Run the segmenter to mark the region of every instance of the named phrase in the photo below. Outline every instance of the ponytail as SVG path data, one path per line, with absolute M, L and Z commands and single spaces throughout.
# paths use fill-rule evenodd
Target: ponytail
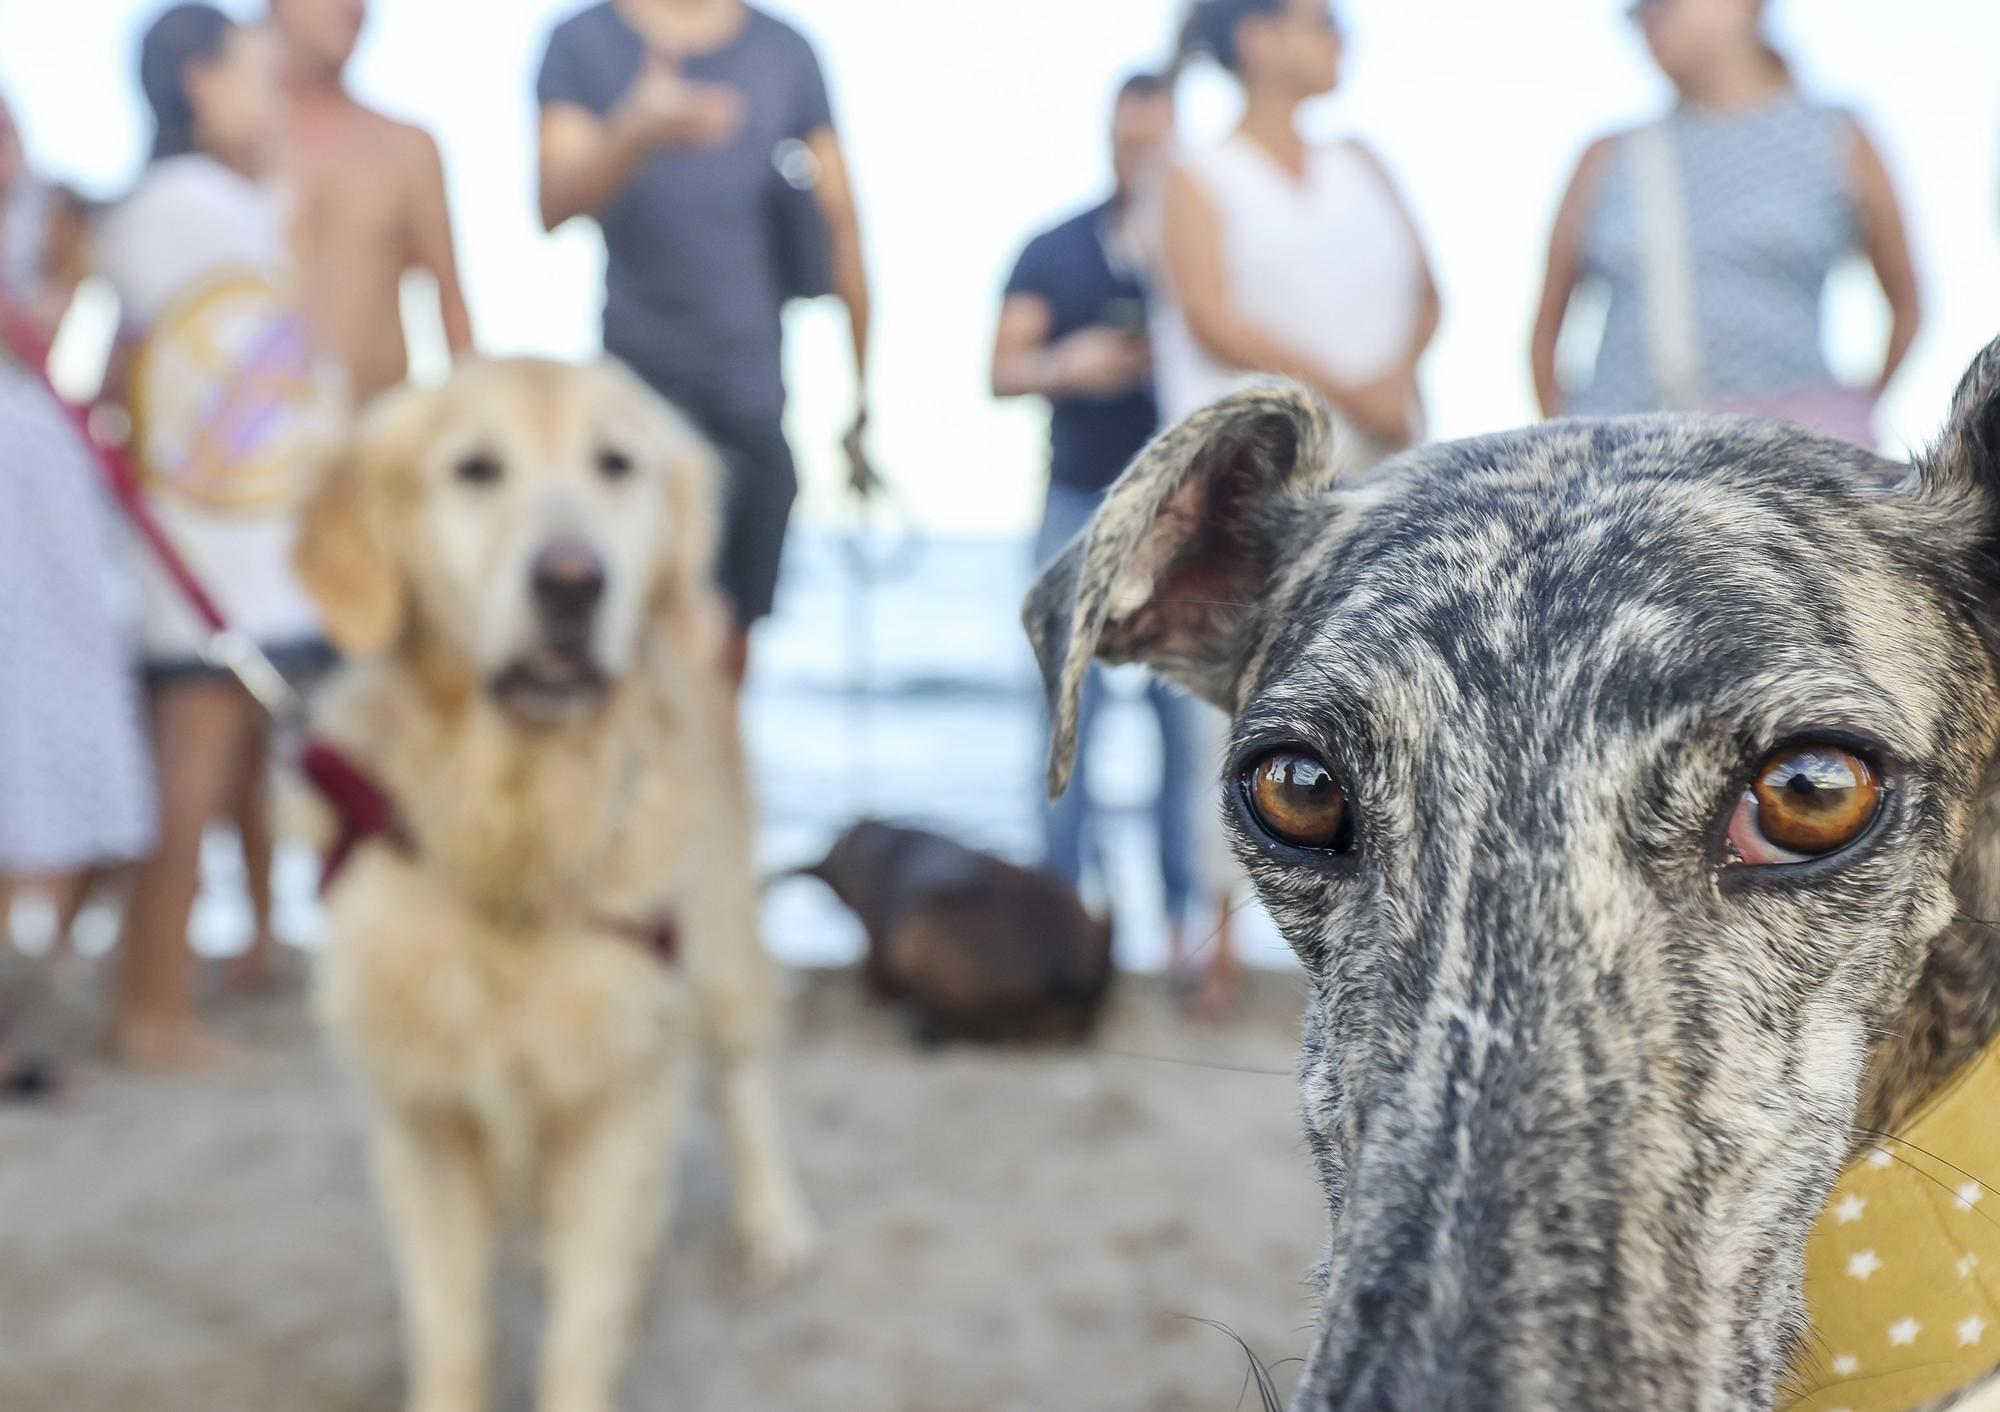
M 1283 12 L 1284 0 L 1194 0 L 1182 29 L 1173 69 L 1176 74 L 1203 56 L 1211 58 L 1230 73 L 1239 73 L 1240 57 L 1237 46 L 1237 31 L 1243 21 L 1254 16 L 1273 15 Z
M 154 119 L 155 133 L 150 161 L 192 154 L 199 150 L 197 121 L 187 83 L 189 69 L 196 64 L 212 62 L 220 56 L 236 26 L 226 14 L 209 4 L 179 4 L 164 12 L 147 31 L 141 43 L 139 69 L 140 86 Z

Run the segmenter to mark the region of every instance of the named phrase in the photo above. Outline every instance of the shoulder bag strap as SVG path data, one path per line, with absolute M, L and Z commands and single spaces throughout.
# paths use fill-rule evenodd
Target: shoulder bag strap
M 1656 385 L 1668 410 L 1696 410 L 1703 404 L 1703 379 L 1693 271 L 1692 238 L 1674 138 L 1669 122 L 1661 120 L 1628 137 L 1635 179 L 1644 315 L 1648 354 Z

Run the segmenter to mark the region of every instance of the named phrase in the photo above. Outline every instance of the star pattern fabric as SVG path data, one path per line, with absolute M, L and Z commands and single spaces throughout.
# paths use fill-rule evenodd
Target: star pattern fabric
M 2000 1184 L 2000 1151 L 2000 1041 L 1996 1041 L 1936 1094 L 1896 1138 L 1885 1138 L 1857 1156 L 1839 1180 L 1806 1249 L 1806 1297 L 1812 1329 L 1779 1405 L 1785 1412 L 1902 1412 L 1976 1385 L 2000 1368 Z

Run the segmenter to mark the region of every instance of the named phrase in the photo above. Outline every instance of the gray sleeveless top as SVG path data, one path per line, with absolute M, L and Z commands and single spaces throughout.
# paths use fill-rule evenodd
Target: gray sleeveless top
M 1849 177 L 1852 122 L 1843 111 L 1789 93 L 1749 111 L 1714 114 L 1682 105 L 1669 118 L 1690 230 L 1695 310 L 1706 393 L 1718 398 L 1751 397 L 1833 385 L 1821 346 L 1821 298 L 1829 272 L 1857 246 L 1857 221 Z M 1658 410 L 1666 400 L 1656 385 L 1644 320 L 1646 300 L 1634 144 L 1624 140 L 1605 165 L 1581 250 L 1586 279 L 1602 284 L 1610 298 L 1594 379 L 1570 398 L 1569 410 L 1585 416 Z

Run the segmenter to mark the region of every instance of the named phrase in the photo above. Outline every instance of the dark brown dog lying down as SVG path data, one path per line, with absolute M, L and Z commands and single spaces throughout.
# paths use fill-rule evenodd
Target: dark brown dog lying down
M 1069 885 L 1053 876 L 1020 868 L 936 834 L 864 820 L 846 831 L 823 862 L 801 871 L 826 883 L 860 919 L 870 940 L 866 975 L 875 994 L 907 1004 L 920 1041 L 1033 1039 L 1080 1040 L 1089 1036 L 1112 976 L 1111 923 L 1093 920 Z

